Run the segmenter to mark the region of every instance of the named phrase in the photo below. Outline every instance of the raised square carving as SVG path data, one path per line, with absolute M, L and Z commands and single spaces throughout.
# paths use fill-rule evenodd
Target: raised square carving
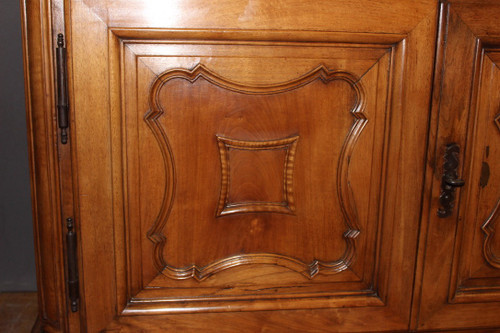
M 243 141 L 217 136 L 222 173 L 221 190 L 219 204 L 217 210 L 217 217 L 235 213 L 266 212 L 293 214 L 295 208 L 293 196 L 293 164 L 299 137 L 295 136 L 283 139 L 270 141 Z

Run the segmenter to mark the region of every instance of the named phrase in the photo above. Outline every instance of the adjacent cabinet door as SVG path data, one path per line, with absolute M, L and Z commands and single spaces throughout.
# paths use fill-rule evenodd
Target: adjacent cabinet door
M 458 1 L 443 6 L 440 20 L 431 129 L 431 141 L 436 140 L 436 148 L 429 151 L 429 163 L 435 166 L 433 171 L 429 171 L 427 183 L 432 190 L 430 203 L 424 204 L 420 253 L 424 269 L 417 275 L 417 281 L 423 273 L 423 286 L 415 291 L 415 297 L 420 303 L 420 312 L 415 316 L 419 328 L 455 328 L 500 326 L 500 112 L 500 25 L 498 18 L 500 14 L 500 4 L 496 1 L 476 3 Z M 462 188 L 450 186 L 443 192 L 444 173 L 453 178 L 466 181 Z M 454 204 L 449 205 L 445 202 L 452 200 Z M 448 172 L 444 168 L 457 170 Z
M 499 326 L 500 238 L 496 232 L 500 217 L 500 53 L 497 48 L 499 5 L 489 1 L 482 6 L 463 3 L 440 5 L 436 1 L 342 0 L 333 1 L 71 0 L 24 1 L 28 110 L 30 132 L 42 326 L 46 331 L 293 332 L 350 332 Z M 69 141 L 62 143 L 56 115 L 56 35 L 64 34 L 67 59 L 69 110 Z M 73 279 L 70 231 L 76 234 L 79 298 L 70 305 L 70 296 L 76 296 L 66 282 Z M 451 170 L 442 178 L 445 150 Z M 67 217 L 74 221 L 68 231 Z

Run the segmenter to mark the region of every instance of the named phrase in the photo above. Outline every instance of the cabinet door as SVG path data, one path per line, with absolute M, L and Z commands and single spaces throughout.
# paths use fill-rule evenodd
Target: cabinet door
M 75 220 L 80 239 L 82 329 L 94 332 L 101 330 L 204 330 L 249 332 L 288 329 L 295 331 L 328 331 L 393 330 L 408 329 L 425 161 L 424 139 L 427 131 L 437 6 L 433 1 L 314 1 L 158 1 L 124 0 L 114 1 L 74 0 L 66 5 L 71 101 L 73 167 L 77 205 Z
M 428 183 L 432 188 L 432 199 L 427 210 L 429 225 L 423 224 L 422 249 L 421 258 L 425 259 L 419 321 L 419 328 L 454 328 L 500 326 L 500 222 L 500 46 L 498 18 L 500 6 L 497 2 L 467 2 L 455 1 L 443 7 L 441 22 L 436 75 L 432 133 L 437 133 L 436 146 L 429 156 L 429 165 L 435 165 L 435 169 L 429 172 Z M 437 211 L 446 207 L 440 200 L 445 150 L 449 143 L 456 143 L 460 151 L 452 154 L 450 162 L 457 166 L 457 175 L 465 180 L 465 186 L 455 191 L 455 205 L 449 211 L 449 216 L 438 217 Z

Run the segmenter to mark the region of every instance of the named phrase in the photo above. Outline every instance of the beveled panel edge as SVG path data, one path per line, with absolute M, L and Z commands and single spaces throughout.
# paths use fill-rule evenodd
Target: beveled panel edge
M 286 297 L 279 297 L 259 298 L 258 301 L 250 297 L 246 298 L 222 298 L 219 300 L 207 300 L 207 298 L 187 298 L 171 300 L 156 300 L 152 299 L 138 300 L 131 300 L 121 314 L 126 315 L 155 314 L 172 314 L 206 312 L 222 312 L 255 311 L 276 310 L 279 303 L 279 310 L 313 309 L 324 308 L 363 307 L 384 307 L 385 304 L 376 293 L 370 290 L 364 291 L 337 293 L 330 295 L 326 294 L 312 298 L 311 295 L 290 295 Z
M 406 38 L 408 34 L 378 33 L 356 33 L 337 31 L 321 31 L 313 30 L 309 31 L 299 30 L 256 30 L 234 29 L 166 29 L 144 28 L 115 28 L 108 28 L 113 34 L 122 39 L 137 40 L 177 40 L 230 41 L 275 42 L 284 42 L 291 43 L 296 42 L 319 43 L 341 43 L 352 44 L 357 43 L 372 47 L 376 47 L 385 48 Z
M 500 26 L 497 24 L 495 19 L 500 15 L 500 3 L 495 0 L 479 0 L 481 1 L 473 0 L 448 0 L 453 10 L 459 15 L 461 20 L 466 24 L 472 33 L 480 39 L 484 44 L 500 44 Z M 487 17 L 492 19 L 490 20 L 484 19 Z
M 357 215 L 354 200 L 348 179 L 349 161 L 357 140 L 368 120 L 363 112 L 365 105 L 364 90 L 358 78 L 348 72 L 340 71 L 331 71 L 322 64 L 297 79 L 281 83 L 261 85 L 247 85 L 226 79 L 211 71 L 202 64 L 197 64 L 192 70 L 181 68 L 171 69 L 158 76 L 150 88 L 150 104 L 151 110 L 146 113 L 144 119 L 156 137 L 165 161 L 167 180 L 165 195 L 158 217 L 146 236 L 154 243 L 154 264 L 158 271 L 173 279 L 182 279 L 193 278 L 199 281 L 226 269 L 246 264 L 271 264 L 280 265 L 302 274 L 309 278 L 313 278 L 317 273 L 335 274 L 347 269 L 355 256 L 355 246 L 354 241 L 360 232 L 357 226 Z M 343 235 L 346 242 L 346 249 L 340 259 L 330 262 L 315 260 L 308 264 L 294 258 L 272 253 L 239 255 L 219 260 L 204 267 L 200 267 L 194 264 L 183 268 L 170 267 L 165 260 L 163 254 L 166 238 L 162 231 L 168 219 L 173 203 L 173 197 L 175 182 L 175 174 L 174 161 L 167 135 L 157 120 L 165 113 L 159 102 L 159 94 L 164 83 L 176 78 L 187 80 L 192 83 L 201 78 L 224 89 L 241 93 L 260 95 L 261 94 L 278 94 L 299 88 L 319 79 L 325 84 L 334 80 L 343 80 L 350 84 L 356 94 L 356 100 L 351 112 L 355 120 L 344 142 L 339 159 L 339 165 L 337 175 L 337 180 L 340 185 L 337 190 L 339 202 L 347 229 Z

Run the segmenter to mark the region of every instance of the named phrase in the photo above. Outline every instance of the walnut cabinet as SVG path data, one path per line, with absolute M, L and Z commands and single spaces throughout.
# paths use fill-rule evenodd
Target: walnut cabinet
M 500 81 L 500 4 L 496 1 L 378 1 L 172 0 L 22 0 L 27 102 L 40 312 L 35 330 L 49 332 L 195 332 L 393 332 L 500 328 Z

